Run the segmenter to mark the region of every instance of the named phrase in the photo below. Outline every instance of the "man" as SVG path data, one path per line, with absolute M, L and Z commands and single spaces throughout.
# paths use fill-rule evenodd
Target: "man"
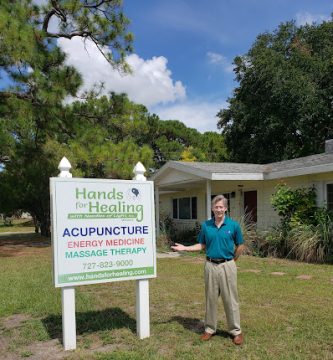
M 198 238 L 199 243 L 191 246 L 186 246 L 176 243 L 171 248 L 176 251 L 195 251 L 206 250 L 205 277 L 206 310 L 205 321 L 205 331 L 200 339 L 204 341 L 210 340 L 217 330 L 217 314 L 218 298 L 221 294 L 228 325 L 228 332 L 233 338 L 233 343 L 240 346 L 243 342 L 243 336 L 241 332 L 237 285 L 237 268 L 235 262 L 243 251 L 244 243 L 239 224 L 225 215 L 227 208 L 227 199 L 222 195 L 218 195 L 212 201 L 212 209 L 214 217 L 204 222 Z

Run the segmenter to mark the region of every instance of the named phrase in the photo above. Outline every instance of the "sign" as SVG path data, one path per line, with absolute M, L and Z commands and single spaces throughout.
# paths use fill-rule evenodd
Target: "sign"
M 71 178 L 50 178 L 51 196 L 53 264 L 54 282 L 56 287 L 60 287 L 99 283 L 115 281 L 144 279 L 156 277 L 155 221 L 154 212 L 153 182 L 147 181 L 90 179 Z

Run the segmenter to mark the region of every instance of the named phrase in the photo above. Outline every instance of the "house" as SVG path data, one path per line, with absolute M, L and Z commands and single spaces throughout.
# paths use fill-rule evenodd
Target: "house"
M 233 163 L 216 163 L 169 161 L 152 176 L 151 180 L 154 181 L 157 223 L 166 216 L 171 217 L 178 229 L 193 228 L 197 222 L 201 222 L 211 217 L 211 198 L 218 194 L 223 194 L 229 201 L 229 213 L 231 217 L 237 218 L 246 213 L 261 231 L 267 229 L 279 222 L 279 217 L 272 207 L 270 199 L 279 183 L 284 183 L 293 188 L 306 187 L 315 187 L 318 206 L 326 206 L 333 211 L 333 139 L 325 141 L 325 153 L 289 160 L 260 165 L 261 164 Z

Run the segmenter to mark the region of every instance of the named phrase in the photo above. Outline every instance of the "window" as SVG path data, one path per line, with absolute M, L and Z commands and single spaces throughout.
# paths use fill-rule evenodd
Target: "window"
M 326 191 L 327 189 L 327 206 L 328 210 L 333 211 L 333 182 L 332 184 L 327 184 L 326 187 L 327 185 Z
M 178 218 L 178 199 L 173 199 L 173 218 L 176 219 Z
M 176 219 L 197 219 L 197 197 L 187 197 L 183 198 L 173 199 L 173 218 Z
M 191 204 L 192 202 L 191 207 L 192 219 L 197 219 L 197 199 L 196 197 L 192 197 L 191 200 Z

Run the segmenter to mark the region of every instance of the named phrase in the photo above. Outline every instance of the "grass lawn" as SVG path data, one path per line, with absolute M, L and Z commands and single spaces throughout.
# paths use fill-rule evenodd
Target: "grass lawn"
M 34 232 L 35 229 L 32 220 L 22 219 L 15 219 L 13 220 L 11 225 L 5 225 L 3 220 L 0 219 L 0 234 L 6 232 Z
M 76 287 L 77 350 L 73 352 L 63 352 L 61 344 L 61 290 L 53 288 L 51 274 L 51 250 L 48 241 L 35 234 L 31 234 L 32 247 L 26 237 L 12 237 L 0 236 L 0 277 L 0 359 L 32 358 L 37 359 L 96 359 L 100 360 L 185 359 L 283 359 L 333 359 L 333 265 L 313 265 L 269 258 L 264 259 L 244 256 L 237 262 L 239 269 L 238 273 L 242 328 L 245 336 L 244 346 L 236 347 L 227 336 L 223 309 L 220 303 L 220 318 L 218 334 L 211 341 L 203 343 L 198 339 L 203 329 L 202 321 L 204 317 L 203 255 L 158 259 L 158 278 L 150 280 L 150 299 L 151 337 L 140 341 L 136 335 L 135 304 L 135 282 L 131 281 Z M 302 275 L 307 275 L 308 279 L 298 279 Z

